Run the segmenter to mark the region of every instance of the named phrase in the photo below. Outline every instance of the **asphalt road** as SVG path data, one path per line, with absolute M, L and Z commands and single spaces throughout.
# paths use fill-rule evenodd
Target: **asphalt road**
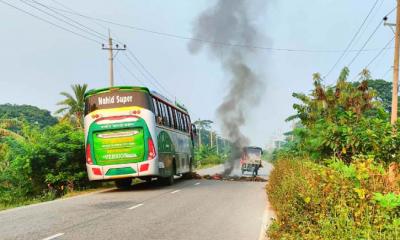
M 198 170 L 197 173 L 198 173 L 203 176 L 204 175 L 212 175 L 216 173 L 220 173 L 224 172 L 225 168 L 229 168 L 228 167 L 221 164 L 210 168 Z M 270 163 L 263 161 L 262 166 L 259 170 L 257 175 L 263 178 L 268 179 L 269 174 L 272 170 L 272 166 L 273 167 Z M 239 159 L 233 163 L 234 167 L 232 173 L 231 171 L 230 176 L 244 176 L 250 177 L 252 176 L 252 172 L 246 172 L 242 175 L 240 167 Z
M 241 182 L 202 180 L 178 180 L 173 186 L 167 187 L 156 186 L 155 184 L 140 184 L 127 191 L 112 189 L 100 192 L 13 209 L 0 212 L 0 239 L 138 239 L 183 239 L 187 240 L 196 239 L 228 239 L 233 240 L 258 239 L 265 225 L 264 221 L 272 216 L 272 212 L 268 209 L 265 191 L 265 183 L 253 182 Z

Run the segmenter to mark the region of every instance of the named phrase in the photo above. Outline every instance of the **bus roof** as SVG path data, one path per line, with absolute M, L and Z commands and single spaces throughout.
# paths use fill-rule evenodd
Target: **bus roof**
M 186 113 L 188 113 L 188 110 L 183 106 L 175 101 L 175 103 L 166 97 L 157 92 L 153 90 L 150 92 L 152 96 L 156 97 L 173 106 L 174 106 L 180 110 Z
M 85 93 L 84 97 L 86 98 L 100 93 L 108 92 L 114 90 L 132 90 L 145 92 L 150 93 L 149 89 L 145 87 L 133 86 L 116 86 L 112 87 L 102 88 L 89 90 L 89 91 Z
M 176 102 L 175 103 L 170 100 L 159 93 L 155 91 L 150 91 L 147 87 L 133 86 L 113 86 L 115 87 L 110 87 L 95 89 L 89 90 L 89 91 L 85 93 L 84 97 L 85 99 L 88 97 L 101 93 L 108 92 L 114 90 L 127 90 L 127 91 L 131 90 L 145 92 L 149 93 L 151 95 L 156 97 L 173 106 L 186 113 L 188 113 L 188 110 L 182 105 Z

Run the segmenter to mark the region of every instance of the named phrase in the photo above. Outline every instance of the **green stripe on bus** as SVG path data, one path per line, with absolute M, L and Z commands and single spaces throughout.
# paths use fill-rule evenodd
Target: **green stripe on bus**
M 106 176 L 125 175 L 128 174 L 132 174 L 136 173 L 136 171 L 130 167 L 126 167 L 124 168 L 113 168 L 108 170 L 106 174 Z

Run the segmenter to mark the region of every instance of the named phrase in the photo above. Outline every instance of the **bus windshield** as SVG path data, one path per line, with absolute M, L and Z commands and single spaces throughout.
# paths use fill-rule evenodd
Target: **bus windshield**
M 90 113 L 96 110 L 103 109 L 107 109 L 123 107 L 136 106 L 142 107 L 149 110 L 153 111 L 153 107 L 149 93 L 143 91 L 139 91 L 129 90 L 131 91 L 123 90 L 113 90 L 109 91 L 103 92 L 86 97 L 85 102 L 85 116 Z

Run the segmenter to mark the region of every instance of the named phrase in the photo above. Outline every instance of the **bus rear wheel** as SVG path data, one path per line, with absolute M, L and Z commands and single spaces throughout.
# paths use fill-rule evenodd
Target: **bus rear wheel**
M 174 184 L 174 175 L 170 175 L 172 176 L 165 177 L 161 177 L 158 179 L 161 184 L 166 186 L 170 186 Z
M 115 184 L 118 189 L 127 189 L 131 186 L 132 182 L 132 179 L 117 179 L 119 180 L 115 180 Z

